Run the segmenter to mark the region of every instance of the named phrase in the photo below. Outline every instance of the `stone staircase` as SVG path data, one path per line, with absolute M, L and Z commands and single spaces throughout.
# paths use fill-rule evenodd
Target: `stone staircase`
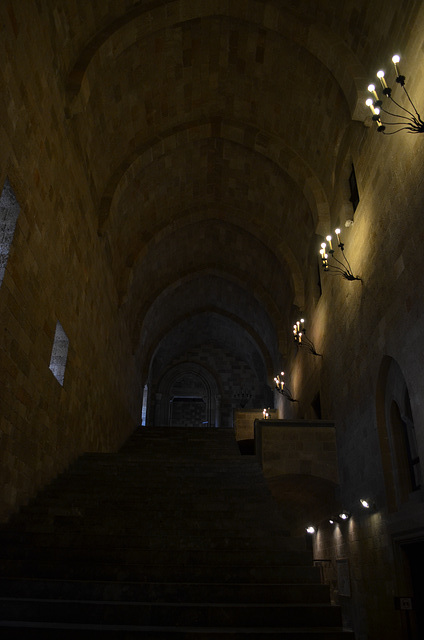
M 340 609 L 330 605 L 327 587 L 319 583 L 318 569 L 313 567 L 311 552 L 306 550 L 304 539 L 292 539 L 283 531 L 280 514 L 266 486 L 261 470 L 253 456 L 241 456 L 231 429 L 143 428 L 136 432 L 119 452 L 111 454 L 85 454 L 0 530 L 0 631 L 2 638 L 35 638 L 186 639 L 325 639 L 354 638 L 350 632 L 342 630 Z

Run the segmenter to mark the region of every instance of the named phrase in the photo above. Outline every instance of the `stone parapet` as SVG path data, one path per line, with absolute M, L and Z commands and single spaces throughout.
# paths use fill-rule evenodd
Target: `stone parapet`
M 319 420 L 315 421 L 297 420 L 267 420 L 255 419 L 254 426 L 256 455 L 263 468 L 264 475 L 268 478 L 288 474 L 313 475 L 338 484 L 338 471 L 335 427 L 333 422 Z

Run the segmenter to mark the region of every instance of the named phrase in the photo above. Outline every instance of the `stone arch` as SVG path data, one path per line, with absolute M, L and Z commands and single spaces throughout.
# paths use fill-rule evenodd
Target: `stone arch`
M 80 52 L 68 74 L 65 82 L 68 89 L 68 103 L 66 111 L 69 117 L 82 110 L 90 94 L 90 84 L 87 72 L 94 61 L 112 50 L 118 55 L 137 40 L 166 28 L 172 27 L 181 22 L 218 15 L 224 15 L 241 22 L 252 22 L 262 29 L 274 32 L 303 46 L 315 57 L 332 73 L 343 93 L 350 110 L 352 119 L 362 119 L 364 108 L 360 102 L 366 92 L 362 90 L 362 82 L 365 75 L 364 68 L 354 51 L 341 39 L 340 35 L 323 22 L 313 23 L 307 18 L 303 20 L 295 13 L 286 8 L 280 8 L 254 0 L 245 0 L 242 14 L 237 3 L 229 3 L 225 0 L 219 0 L 212 11 L 207 2 L 203 7 L 195 0 L 188 3 L 180 0 L 174 0 L 171 11 L 163 11 L 162 2 L 151 2 L 148 8 L 138 5 L 96 33 Z M 294 24 L 290 30 L 285 27 L 289 24 Z M 248 21 L 245 16 L 256 16 Z
M 259 353 L 263 359 L 269 384 L 271 384 L 275 373 L 275 368 L 272 355 L 268 347 L 260 336 L 244 319 L 239 317 L 227 310 L 216 306 L 211 305 L 206 307 L 198 307 L 189 313 L 182 312 L 180 316 L 176 318 L 174 324 L 177 324 L 185 319 L 194 315 L 205 313 L 215 313 L 233 321 L 250 336 L 253 342 L 257 347 Z M 148 346 L 146 355 L 143 359 L 143 373 L 146 375 L 147 370 L 150 366 L 161 340 L 167 335 L 171 327 L 169 324 L 161 330 L 154 342 Z
M 421 472 L 415 436 L 415 431 L 408 389 L 405 379 L 399 365 L 392 357 L 385 355 L 381 363 L 377 384 L 376 395 L 376 412 L 377 426 L 383 470 L 384 481 L 389 512 L 397 511 L 403 503 L 408 501 L 410 492 L 420 487 L 421 481 Z
M 206 120 L 193 120 L 161 133 L 160 139 L 156 136 L 150 139 L 132 139 L 128 147 L 132 150 L 111 173 L 100 200 L 98 211 L 98 231 L 100 235 L 104 233 L 113 203 L 119 198 L 121 192 L 133 177 L 135 172 L 141 170 L 150 164 L 152 160 L 166 154 L 169 147 L 185 145 L 190 138 L 201 139 L 215 137 L 242 147 L 247 152 L 259 155 L 271 162 L 297 185 L 309 206 L 317 234 L 324 233 L 329 222 L 329 201 L 323 185 L 306 161 L 292 148 L 277 135 L 262 130 L 256 125 L 227 117 L 224 119 Z
M 201 399 L 204 403 L 204 414 L 203 427 L 220 427 L 220 402 L 221 396 L 217 382 L 209 370 L 199 364 L 184 362 L 176 365 L 167 371 L 159 383 L 154 399 L 155 406 L 154 415 L 154 426 L 175 426 L 176 421 L 170 407 L 177 397 Z
M 301 308 L 305 301 L 305 289 L 304 278 L 298 258 L 285 238 L 278 235 L 278 232 L 269 227 L 260 228 L 253 220 L 246 220 L 241 223 L 241 209 L 231 208 L 227 206 L 219 211 L 216 206 L 208 203 L 200 208 L 187 210 L 184 214 L 166 224 L 157 232 L 155 236 L 147 241 L 130 260 L 122 277 L 122 283 L 119 283 L 118 290 L 121 305 L 126 301 L 134 274 L 139 266 L 143 263 L 150 249 L 157 247 L 160 241 L 164 241 L 177 232 L 196 225 L 200 226 L 211 221 L 218 220 L 226 227 L 243 232 L 262 245 L 264 249 L 274 253 L 276 263 L 282 270 L 286 269 L 290 279 L 290 284 L 293 291 L 293 304 Z M 270 236 L 275 240 L 273 245 L 270 240 Z M 270 299 L 270 308 L 274 301 Z

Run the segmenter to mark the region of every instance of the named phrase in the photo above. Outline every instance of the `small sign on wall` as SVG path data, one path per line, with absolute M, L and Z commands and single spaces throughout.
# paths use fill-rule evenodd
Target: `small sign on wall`
M 336 562 L 337 570 L 338 592 L 340 596 L 350 597 L 351 593 L 350 578 L 349 563 L 347 558 L 343 559 L 337 559 Z

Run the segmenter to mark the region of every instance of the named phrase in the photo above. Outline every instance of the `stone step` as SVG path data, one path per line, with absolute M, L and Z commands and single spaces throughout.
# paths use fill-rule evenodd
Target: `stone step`
M 12 560 L 24 563 L 29 560 L 35 561 L 41 564 L 47 561 L 59 562 L 63 565 L 71 564 L 75 561 L 94 564 L 113 563 L 138 564 L 142 565 L 156 563 L 160 565 L 175 564 L 183 566 L 192 565 L 196 566 L 212 564 L 223 567 L 228 566 L 270 566 L 279 565 L 284 567 L 310 565 L 311 561 L 311 554 L 305 551 L 296 551 L 284 549 L 261 549 L 253 548 L 248 551 L 237 549 L 194 549 L 190 550 L 178 549 L 143 548 L 138 546 L 132 547 L 127 546 L 119 547 L 111 545 L 107 547 L 62 547 L 58 548 L 54 546 L 37 547 L 16 545 L 0 548 L 0 565 L 3 559 Z
M 170 522 L 166 517 L 148 522 L 144 525 L 142 531 L 137 521 L 131 524 L 116 520 L 110 520 L 107 524 L 107 535 L 119 537 L 127 536 L 130 538 L 137 537 L 137 531 L 141 544 L 144 537 L 149 537 L 152 545 L 156 547 L 159 541 L 152 538 L 161 526 L 164 530 L 163 539 L 166 543 L 169 538 L 173 539 L 172 544 L 176 544 L 178 539 L 184 548 L 184 540 L 194 541 L 196 538 L 205 542 L 205 546 L 219 548 L 231 546 L 225 541 L 238 540 L 248 548 L 264 546 L 268 548 L 274 545 L 277 549 L 284 546 L 284 539 L 289 538 L 286 532 L 282 531 L 271 532 L 267 535 L 266 529 L 260 529 L 255 532 L 247 532 L 241 527 L 234 527 L 234 531 L 228 531 L 228 521 L 213 522 L 213 526 L 207 527 L 207 522 L 190 522 L 178 521 Z M 29 523 L 25 526 L 15 523 L 11 525 L 7 533 L 9 540 L 15 533 L 29 536 L 34 535 L 40 535 L 44 536 L 57 535 L 59 540 L 62 533 L 70 537 L 83 536 L 103 536 L 105 529 L 105 522 L 91 521 L 85 528 L 79 518 L 75 517 L 74 519 L 58 517 L 45 521 Z M 0 546 L 3 535 L 7 532 L 0 532 Z M 217 542 L 216 546 L 212 541 L 208 545 L 208 538 Z M 189 542 L 187 548 L 191 547 L 193 543 Z
M 329 586 L 318 583 L 289 583 L 285 584 L 247 583 L 188 583 L 178 582 L 152 583 L 89 581 L 39 580 L 0 579 L 0 597 L 37 598 L 114 600 L 160 602 L 191 602 L 258 603 L 329 603 Z
M 7 531 L 42 531 L 46 528 L 51 531 L 52 525 L 56 526 L 58 531 L 62 529 L 71 532 L 99 533 L 104 532 L 118 534 L 119 532 L 149 534 L 153 531 L 175 532 L 182 531 L 185 535 L 203 532 L 223 532 L 227 531 L 228 535 L 242 536 L 244 533 L 254 539 L 268 540 L 268 533 L 270 539 L 284 535 L 283 524 L 273 518 L 271 513 L 270 517 L 261 516 L 260 512 L 256 514 L 258 520 L 253 520 L 254 512 L 250 518 L 245 514 L 243 518 L 231 513 L 226 514 L 214 512 L 187 510 L 182 507 L 178 512 L 164 510 L 151 513 L 143 509 L 142 513 L 134 512 L 129 518 L 125 509 L 117 509 L 109 511 L 106 503 L 103 508 L 94 508 L 84 510 L 77 506 L 73 507 L 64 507 L 47 513 L 31 512 L 22 512 L 21 517 L 12 520 L 7 527 L 0 530 L 0 534 Z
M 188 627 L 183 628 L 167 627 L 141 627 L 125 625 L 104 626 L 106 625 L 54 624 L 0 622 L 1 636 L 6 640 L 16 640 L 30 638 L 34 640 L 57 640 L 58 637 L 65 640 L 73 639 L 78 636 L 78 640 L 104 639 L 113 640 L 213 640 L 270 640 L 349 640 L 354 638 L 353 633 L 338 627 L 304 628 L 261 628 L 253 629 L 244 627 L 222 628 L 211 628 Z
M 0 575 L 4 577 L 14 577 L 40 579 L 62 579 L 108 581 L 165 582 L 163 581 L 194 583 L 202 582 L 219 583 L 292 583 L 318 583 L 320 579 L 319 568 L 307 565 L 284 567 L 277 565 L 256 566 L 218 565 L 208 564 L 204 565 L 158 564 L 114 563 L 91 563 L 75 560 L 69 564 L 61 564 L 51 559 L 43 560 L 42 564 L 35 557 L 27 561 L 6 559 L 0 560 Z
M 275 515 L 278 511 L 263 508 L 263 501 L 252 499 L 243 507 L 240 503 L 242 495 L 237 499 L 230 495 L 227 500 L 222 499 L 213 501 L 203 494 L 193 495 L 186 495 L 169 492 L 166 496 L 160 494 L 155 501 L 155 494 L 147 496 L 126 496 L 122 499 L 93 491 L 90 496 L 79 496 L 75 494 L 70 500 L 47 497 L 42 502 L 32 504 L 25 508 L 25 514 L 47 514 L 70 506 L 84 508 L 90 507 L 97 508 L 103 508 L 107 506 L 123 511 L 136 500 L 138 509 L 141 513 L 145 507 L 158 512 L 165 509 L 171 513 L 181 513 L 181 509 L 189 512 L 194 508 L 197 513 L 208 512 L 221 513 L 225 515 L 232 512 L 235 516 L 249 518 L 252 513 L 263 512 L 264 516 Z M 173 498 L 186 501 L 183 506 L 171 502 Z
M 269 491 L 257 461 L 241 455 L 232 430 L 155 428 L 136 432 L 119 452 L 110 454 L 87 453 L 0 529 L 0 630 L 4 638 L 99 638 L 206 639 L 213 638 L 333 638 L 352 637 L 342 631 L 340 609 L 330 605 L 328 587 L 320 584 L 320 574 L 303 539 L 292 539 L 285 535 L 283 519 Z
M 182 535 L 165 535 L 160 539 L 147 535 L 99 534 L 94 533 L 90 530 L 85 533 L 80 530 L 74 534 L 68 531 L 55 533 L 54 544 L 55 549 L 70 548 L 101 549 L 122 548 L 162 549 L 163 547 L 173 550 L 236 550 L 253 551 L 257 549 L 264 550 L 264 544 L 262 539 L 254 540 L 248 532 L 243 531 L 238 534 L 230 535 L 226 532 L 213 532 L 214 536 L 205 530 L 201 535 L 196 532 Z M 35 549 L 44 548 L 52 548 L 52 537 L 50 533 L 28 532 L 15 532 L 9 531 L 0 533 L 0 557 L 2 552 L 2 548 L 12 552 L 14 547 Z M 275 550 L 281 549 L 287 551 L 291 549 L 297 552 L 306 551 L 304 541 L 300 539 L 285 539 L 276 536 L 272 538 L 268 537 L 265 548 Z
M 70 623 L 78 620 L 80 624 L 104 624 L 113 625 L 120 624 L 150 626 L 176 626 L 223 627 L 242 626 L 255 628 L 264 626 L 264 621 L 269 627 L 341 626 L 340 609 L 329 604 L 305 604 L 203 603 L 168 603 L 74 600 L 0 598 L 0 619 L 14 621 L 50 622 Z

